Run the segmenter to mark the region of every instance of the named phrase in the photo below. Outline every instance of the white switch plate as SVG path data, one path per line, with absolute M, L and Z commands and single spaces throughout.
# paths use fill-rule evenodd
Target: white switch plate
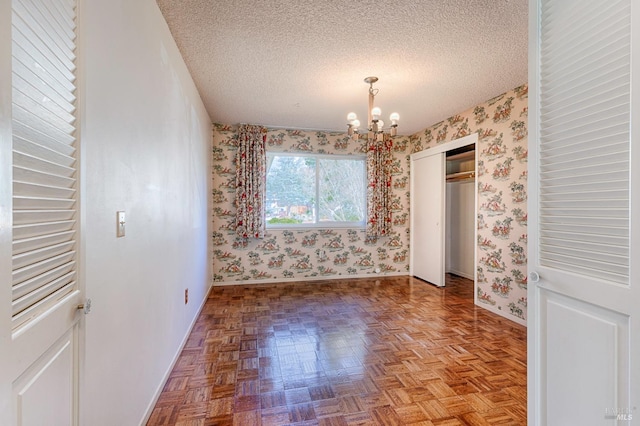
M 117 237 L 124 237 L 125 235 L 125 221 L 126 223 L 125 216 L 125 212 L 123 211 L 117 211 Z

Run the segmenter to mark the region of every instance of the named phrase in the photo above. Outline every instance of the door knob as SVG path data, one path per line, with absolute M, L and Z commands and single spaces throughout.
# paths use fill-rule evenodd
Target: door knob
M 540 277 L 538 273 L 534 271 L 533 271 L 531 272 L 530 272 L 528 277 L 530 282 L 536 283 L 539 281 Z
M 91 299 L 86 299 L 86 302 L 81 304 L 78 304 L 77 307 L 78 310 L 83 310 L 84 314 L 89 314 L 91 310 Z

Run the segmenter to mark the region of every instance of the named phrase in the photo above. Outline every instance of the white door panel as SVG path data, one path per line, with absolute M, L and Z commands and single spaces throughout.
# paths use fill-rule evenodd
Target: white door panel
M 546 337 L 546 346 L 543 357 L 546 361 L 545 380 L 541 380 L 541 386 L 546 389 L 546 419 L 548 424 L 593 424 L 596 419 L 603 420 L 606 415 L 606 407 L 619 407 L 621 402 L 628 400 L 628 380 L 618 380 L 629 376 L 630 372 L 627 357 L 629 349 L 629 317 L 576 299 L 560 295 L 548 290 L 540 289 L 540 304 L 545 307 L 540 312 L 540 325 Z M 559 327 L 558 324 L 571 324 L 571 327 Z M 594 344 L 599 345 L 595 351 Z
M 32 365 L 13 384 L 16 424 L 22 426 L 38 426 L 46 424 L 52 426 L 65 426 L 74 424 L 75 400 L 75 367 L 78 361 L 75 347 L 77 339 L 77 332 L 75 327 L 66 333 Z
M 444 236 L 445 226 L 445 153 L 439 153 L 434 155 L 413 159 L 411 165 L 411 177 L 412 181 L 411 195 L 411 266 L 413 275 L 437 286 L 444 286 L 444 280 L 445 240 Z
M 75 328 L 83 312 L 76 307 L 81 303 L 80 292 L 76 290 L 62 299 L 44 314 L 12 333 L 12 361 L 15 371 L 24 371 L 37 361 L 40 356 L 54 346 L 59 337 L 68 333 L 70 329 Z

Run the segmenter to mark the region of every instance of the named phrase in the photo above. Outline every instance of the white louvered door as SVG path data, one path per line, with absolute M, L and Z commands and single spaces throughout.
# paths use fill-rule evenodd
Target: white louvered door
M 13 423 L 19 425 L 78 425 L 78 322 L 82 313 L 76 308 L 81 301 L 78 283 L 78 207 L 76 103 L 76 0 L 11 0 L 11 92 L 12 171 L 12 198 L 13 216 L 12 239 L 11 363 L 13 374 Z
M 529 268 L 528 313 L 529 425 L 624 425 L 639 421 L 640 394 L 640 274 L 640 174 L 639 135 L 640 115 L 631 111 L 640 106 L 638 93 L 632 93 L 631 87 L 639 84 L 640 44 L 631 44 L 640 29 L 639 10 L 632 0 L 530 0 L 529 195 Z

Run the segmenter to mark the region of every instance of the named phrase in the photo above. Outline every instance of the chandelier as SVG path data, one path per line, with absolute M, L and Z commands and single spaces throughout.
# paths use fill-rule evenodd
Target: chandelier
M 368 138 L 377 140 L 382 138 L 384 133 L 384 121 L 380 120 L 381 112 L 380 108 L 374 106 L 374 100 L 379 90 L 373 88 L 373 84 L 378 81 L 378 77 L 372 76 L 364 79 L 365 83 L 369 84 L 368 107 Z M 348 134 L 353 139 L 357 139 L 359 136 L 359 130 L 360 122 L 354 112 L 350 112 L 347 117 L 348 125 Z M 389 136 L 396 136 L 399 118 L 399 114 L 394 112 L 390 116 L 391 123 L 388 130 Z

